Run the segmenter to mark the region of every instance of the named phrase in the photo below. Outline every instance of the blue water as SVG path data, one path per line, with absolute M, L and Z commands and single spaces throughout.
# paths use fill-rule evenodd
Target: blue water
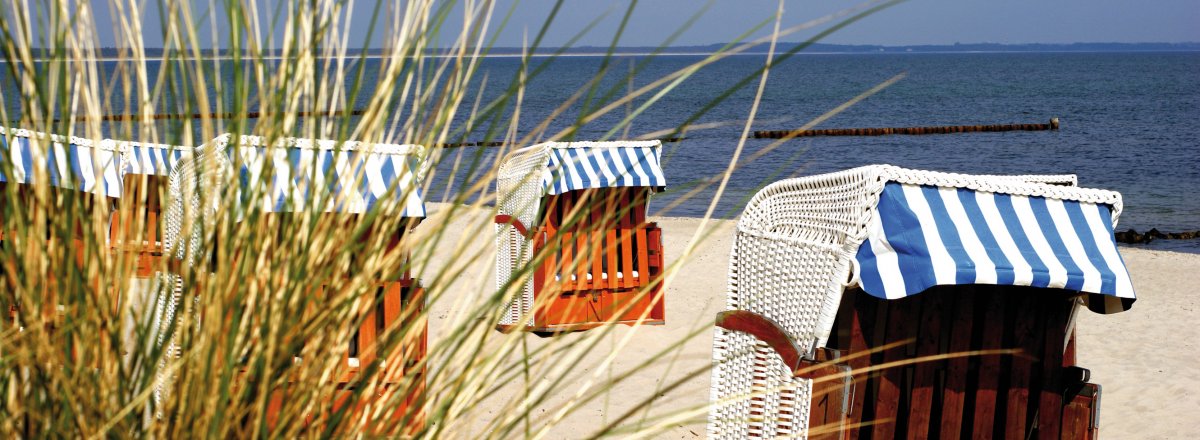
M 783 178 L 823 173 L 874 163 L 951 172 L 1001 174 L 1078 174 L 1081 186 L 1116 190 L 1124 195 L 1124 211 L 1117 229 L 1179 231 L 1200 229 L 1200 53 L 957 53 L 949 54 L 894 54 L 798 55 L 772 69 L 753 130 L 794 129 L 901 72 L 906 78 L 823 122 L 818 128 L 1041 123 L 1058 116 L 1063 127 L 1058 131 L 953 134 L 949 135 L 805 138 L 789 141 L 735 171 L 715 212 L 720 217 L 735 218 L 745 200 L 765 184 Z M 724 169 L 736 147 L 758 84 L 756 77 L 748 86 L 735 91 L 692 123 L 718 126 L 688 131 L 684 141 L 665 144 L 664 165 L 670 188 L 654 200 L 652 209 L 659 215 L 702 216 L 714 194 L 713 188 L 700 189 L 689 203 L 672 203 Z M 674 128 L 761 66 L 765 57 L 747 55 L 721 60 L 695 73 L 634 119 L 629 136 Z M 525 87 L 518 133 L 524 136 L 596 74 L 604 61 L 600 57 L 566 57 L 553 60 Z M 650 60 L 640 57 L 614 58 L 601 89 L 639 87 L 700 60 L 701 56 L 667 56 Z M 463 128 L 480 85 L 484 104 L 500 94 L 520 68 L 519 58 L 493 58 L 485 60 L 454 126 Z M 458 173 L 449 184 L 447 178 L 454 163 L 493 162 L 497 150 L 486 148 L 448 149 L 428 196 L 435 201 L 451 196 L 479 173 Z M 628 112 L 625 107 L 579 128 L 575 140 L 596 140 Z M 1200 240 L 1157 240 L 1147 247 L 1200 253 Z M 550 124 L 551 134 L 575 124 L 581 104 L 576 103 Z M 748 139 L 742 158 L 754 155 L 775 141 Z M 467 139 L 481 140 L 487 130 L 478 127 Z M 632 81 L 624 79 L 633 66 L 640 66 Z M 368 79 L 379 64 L 374 61 L 367 63 Z M 602 96 L 595 96 L 591 107 L 604 102 Z M 15 99 L 5 99 L 13 115 Z M 535 66 L 548 60 L 534 59 Z
M 907 74 L 901 81 L 830 118 L 817 128 L 918 126 L 1048 122 L 1051 117 L 1061 118 L 1060 131 L 952 134 L 948 135 L 808 138 L 792 140 L 735 171 L 715 214 L 734 218 L 747 198 L 767 183 L 784 178 L 829 172 L 869 164 L 884 163 L 913 168 L 966 173 L 1011 174 L 1078 174 L 1081 186 L 1121 191 L 1125 204 L 1118 230 L 1200 231 L 1200 73 L 1200 53 L 1073 53 L 839 55 L 800 55 L 772 69 L 753 129 L 794 129 L 899 73 Z M 665 209 L 695 186 L 725 168 L 736 147 L 758 83 L 757 78 L 694 123 L 727 122 L 722 127 L 687 132 L 685 141 L 665 144 L 665 171 L 671 187 L 653 203 L 661 215 L 700 216 L 708 203 L 688 203 Z M 646 133 L 675 127 L 761 65 L 764 57 L 742 56 L 722 61 L 696 73 L 635 120 L 631 134 Z M 558 58 L 526 89 L 521 118 L 538 122 L 597 71 L 600 58 Z M 634 77 L 634 88 L 700 60 L 697 56 L 657 58 Z M 494 83 L 517 69 L 517 60 L 493 58 L 482 65 Z M 583 127 L 577 139 L 593 139 L 604 134 L 625 111 Z M 1200 240 L 1158 240 L 1148 247 L 1200 253 Z M 753 155 L 775 141 L 749 139 L 742 157 Z M 621 59 L 612 70 L 623 76 L 639 58 Z M 566 128 L 577 114 L 568 112 L 554 128 Z M 694 195 L 696 201 L 711 201 L 713 189 Z M 612 81 L 623 89 L 620 78 Z

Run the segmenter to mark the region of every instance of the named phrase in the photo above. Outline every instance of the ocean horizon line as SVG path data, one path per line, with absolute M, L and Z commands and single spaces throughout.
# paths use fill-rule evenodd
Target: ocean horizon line
M 1073 43 L 961 43 L 938 45 L 854 45 L 817 43 L 795 53 L 802 55 L 928 54 L 1046 53 L 1118 53 L 1139 52 L 1156 53 L 1179 52 L 1200 52 L 1200 42 L 1186 42 L 1100 43 L 1077 42 Z M 644 46 L 628 46 L 612 48 L 593 46 L 580 46 L 565 48 L 544 48 L 531 53 L 520 47 L 493 47 L 485 50 L 478 58 L 507 58 L 590 57 L 613 56 L 626 57 L 643 56 L 709 56 L 720 53 L 721 48 L 730 46 L 727 42 L 718 44 L 664 47 Z M 377 59 L 395 57 L 380 47 L 363 50 L 349 51 L 343 55 L 316 55 L 320 59 L 349 58 Z M 100 56 L 83 58 L 87 61 L 118 61 L 130 59 L 129 48 L 104 47 L 98 49 Z M 226 49 L 203 49 L 204 54 L 198 57 L 187 54 L 174 54 L 173 59 L 200 59 L 211 60 L 232 59 L 236 56 Z M 261 55 L 244 53 L 241 57 L 269 60 L 295 58 L 278 50 L 271 50 Z M 421 56 L 441 58 L 449 58 L 461 56 L 451 48 L 427 49 Z M 728 56 L 764 56 L 769 52 L 765 43 Z M 143 58 L 156 58 L 164 56 L 165 48 L 146 48 L 141 51 Z M 777 45 L 776 53 L 786 52 L 806 43 L 788 42 Z M 34 61 L 48 61 L 51 57 L 38 57 Z M 47 49 L 35 48 L 30 50 L 35 53 Z M 473 53 L 475 48 L 467 48 L 467 53 Z
M 1146 53 L 1199 53 L 1200 48 L 1190 49 L 1127 50 L 960 50 L 934 51 L 870 52 L 835 51 L 803 51 L 793 54 L 799 56 L 882 55 L 932 55 L 1013 54 L 1049 54 Z M 570 53 L 496 54 L 477 55 L 478 58 L 489 59 L 521 58 L 527 56 L 531 58 L 550 58 L 561 57 L 566 58 L 611 57 L 647 57 L 651 56 L 672 57 L 700 57 L 716 55 L 718 52 L 614 52 L 610 54 L 603 52 L 568 52 Z M 316 56 L 315 59 L 339 59 L 337 58 L 374 60 L 396 57 L 383 54 L 347 54 L 343 56 Z M 232 55 L 224 54 L 198 57 L 189 56 L 172 58 L 173 61 L 182 60 L 231 60 L 236 58 Z M 81 58 L 84 61 L 112 62 L 129 60 L 131 57 L 111 56 Z M 768 52 L 756 52 L 725 53 L 724 57 L 767 56 Z M 282 60 L 294 57 L 280 55 L 268 55 L 254 58 L 264 60 Z M 442 54 L 431 54 L 424 57 L 443 58 L 456 58 L 460 55 Z M 33 62 L 64 61 L 60 59 L 35 58 Z M 160 56 L 147 56 L 145 61 L 157 61 Z M 9 61 L 0 59 L 0 65 Z

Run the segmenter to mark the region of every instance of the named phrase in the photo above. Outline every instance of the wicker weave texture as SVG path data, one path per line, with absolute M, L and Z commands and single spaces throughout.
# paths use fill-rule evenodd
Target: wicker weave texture
M 750 200 L 738 223 L 730 258 L 727 310 L 748 310 L 764 316 L 781 325 L 801 350 L 809 353 L 826 343 L 844 290 L 850 282 L 855 253 L 864 239 L 885 184 L 890 181 L 912 184 L 1107 204 L 1113 207 L 1114 226 L 1122 208 L 1119 193 L 1078 187 L 1075 175 L 978 176 L 904 169 L 886 165 L 872 165 L 829 174 L 784 180 L 768 185 Z M 717 329 L 715 333 L 711 398 L 714 405 L 709 418 L 708 434 L 715 438 L 797 436 L 803 438 L 808 425 L 809 381 L 792 381 L 778 356 L 753 336 Z
M 773 438 L 805 438 L 808 425 L 809 406 L 811 401 L 811 380 L 796 378 L 770 347 L 750 335 L 717 329 L 714 339 L 714 365 L 712 381 L 723 385 L 711 389 L 713 406 L 709 414 L 708 437 L 715 439 Z
M 205 260 L 204 244 L 205 231 L 211 230 L 216 213 L 215 202 L 221 191 L 212 189 L 225 182 L 226 174 L 232 172 L 232 167 L 220 150 L 207 145 L 195 149 L 195 154 L 184 157 L 172 171 L 168 179 L 167 197 L 168 201 L 164 217 L 163 256 L 180 260 L 190 266 Z M 165 355 L 159 366 L 155 391 L 155 403 L 161 407 L 167 397 L 173 377 L 167 374 L 167 363 L 179 359 L 182 353 L 178 329 L 188 328 L 182 318 L 199 319 L 192 314 L 179 313 L 183 306 L 185 286 L 181 274 L 162 273 L 157 275 L 163 298 L 159 300 L 155 310 L 158 335 L 156 342 L 165 348 Z M 193 297 L 194 304 L 199 297 Z
M 826 340 L 848 275 L 854 247 L 862 241 L 871 206 L 875 203 L 884 183 L 869 169 L 857 169 L 835 174 L 777 182 L 763 189 L 751 200 L 739 221 L 730 258 L 729 285 L 726 310 L 749 310 L 764 316 L 781 325 L 802 350 L 810 351 Z M 711 398 L 716 406 L 710 412 L 708 431 L 711 438 L 779 437 L 806 438 L 812 381 L 794 378 L 779 356 L 765 344 L 750 335 L 717 329 L 714 338 L 714 363 Z
M 497 179 L 498 199 L 497 208 L 499 214 L 511 215 L 529 228 L 536 228 L 543 193 L 542 174 L 549 156 L 549 149 L 536 146 L 515 151 L 500 167 Z M 530 274 L 521 275 L 521 270 L 532 257 L 532 241 L 517 230 L 515 226 L 497 224 L 496 230 L 497 260 L 496 264 L 497 288 L 502 290 L 511 283 L 519 285 L 519 292 L 508 305 L 500 324 L 505 325 L 515 325 L 524 315 L 532 324 L 532 317 L 528 313 L 534 304 L 533 287 Z

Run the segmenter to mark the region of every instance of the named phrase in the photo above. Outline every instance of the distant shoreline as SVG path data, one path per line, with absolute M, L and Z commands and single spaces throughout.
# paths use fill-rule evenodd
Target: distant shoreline
M 797 55 L 934 54 L 1060 53 L 1185 53 L 1200 52 L 1200 42 L 1179 43 L 1118 43 L 1020 44 L 979 43 L 943 45 L 901 45 L 895 46 L 863 45 L 812 44 L 799 51 Z M 661 48 L 650 46 L 629 46 L 615 48 L 612 56 L 631 57 L 660 56 L 669 57 L 692 56 L 707 56 L 718 52 L 727 44 L 713 44 L 700 46 L 684 46 Z M 608 55 L 609 47 L 581 46 L 564 49 L 544 48 L 528 56 L 535 58 L 562 57 L 600 57 Z M 519 47 L 492 47 L 480 58 L 518 58 L 526 56 L 524 49 Z M 345 59 L 379 59 L 389 57 L 383 49 L 369 49 L 345 55 Z M 106 62 L 123 60 L 120 48 L 100 48 L 98 57 L 87 60 Z M 769 46 L 761 43 L 733 56 L 765 56 Z M 224 60 L 234 58 L 228 53 L 206 49 L 200 60 Z M 435 58 L 457 57 L 446 49 L 433 49 L 425 52 L 425 56 Z M 162 48 L 150 48 L 144 50 L 144 56 L 147 61 L 164 57 Z M 784 53 L 795 49 L 805 43 L 779 43 L 774 53 Z M 266 60 L 280 60 L 288 58 L 276 51 L 260 58 Z M 196 60 L 191 55 L 173 59 Z M 321 59 L 342 58 L 321 56 Z M 43 49 L 33 49 L 36 54 Z M 48 60 L 40 57 L 39 62 Z
M 1042 51 L 1022 50 L 920 51 L 902 52 L 898 51 L 882 52 L 848 52 L 802 51 L 795 54 L 801 56 L 882 55 L 940 55 L 1017 54 L 1080 54 L 1119 53 L 1123 54 L 1138 53 L 1154 54 L 1159 53 L 1200 53 L 1200 48 L 1194 49 L 1130 50 L 1046 50 Z M 650 56 L 669 57 L 701 57 L 713 55 L 715 53 L 695 52 L 613 52 L 612 57 L 646 57 Z M 553 57 L 574 58 L 603 57 L 610 55 L 605 52 L 571 52 L 558 54 L 535 53 L 528 56 L 531 58 L 549 58 Z M 342 57 L 317 56 L 316 59 L 332 59 L 343 58 L 348 60 L 363 59 L 375 60 L 391 57 L 383 54 L 349 55 Z M 482 55 L 478 58 L 491 59 L 520 58 L 526 55 L 502 53 Z M 85 61 L 114 62 L 130 59 L 116 56 L 107 56 L 96 58 L 86 58 Z M 233 60 L 232 55 L 203 56 L 200 60 Z M 766 56 L 768 52 L 743 52 L 725 56 Z M 283 60 L 288 57 L 272 55 L 255 59 L 270 60 Z M 454 58 L 458 55 L 428 54 L 427 57 L 436 58 Z M 160 61 L 161 55 L 144 57 L 147 62 Z M 197 59 L 190 57 L 173 58 L 172 61 Z M 34 62 L 56 61 L 39 58 Z M 7 63 L 7 60 L 0 59 L 0 64 Z

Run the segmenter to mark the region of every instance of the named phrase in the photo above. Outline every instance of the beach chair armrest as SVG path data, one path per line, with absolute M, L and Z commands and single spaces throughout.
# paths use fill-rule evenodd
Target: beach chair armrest
M 526 226 L 517 218 L 511 215 L 503 214 L 495 215 L 494 223 L 499 224 L 506 225 L 510 224 L 515 227 L 520 234 L 529 238 L 530 234 Z
M 779 325 L 770 319 L 754 312 L 742 310 L 734 310 L 718 313 L 716 320 L 716 325 L 730 331 L 741 332 L 749 334 L 768 344 L 782 359 L 785 365 L 794 371 L 800 364 L 802 358 L 800 349 L 795 343 Z
M 838 359 L 840 353 L 836 350 L 826 349 L 819 349 L 811 356 L 807 357 L 783 328 L 769 318 L 754 312 L 742 310 L 733 310 L 719 313 L 716 319 L 716 325 L 727 330 L 746 333 L 756 337 L 770 346 L 781 358 L 797 377 L 812 378 L 830 373 L 825 367 Z
M 1064 367 L 1062 379 L 1064 384 L 1073 385 L 1086 383 L 1090 381 L 1090 370 L 1076 366 Z

